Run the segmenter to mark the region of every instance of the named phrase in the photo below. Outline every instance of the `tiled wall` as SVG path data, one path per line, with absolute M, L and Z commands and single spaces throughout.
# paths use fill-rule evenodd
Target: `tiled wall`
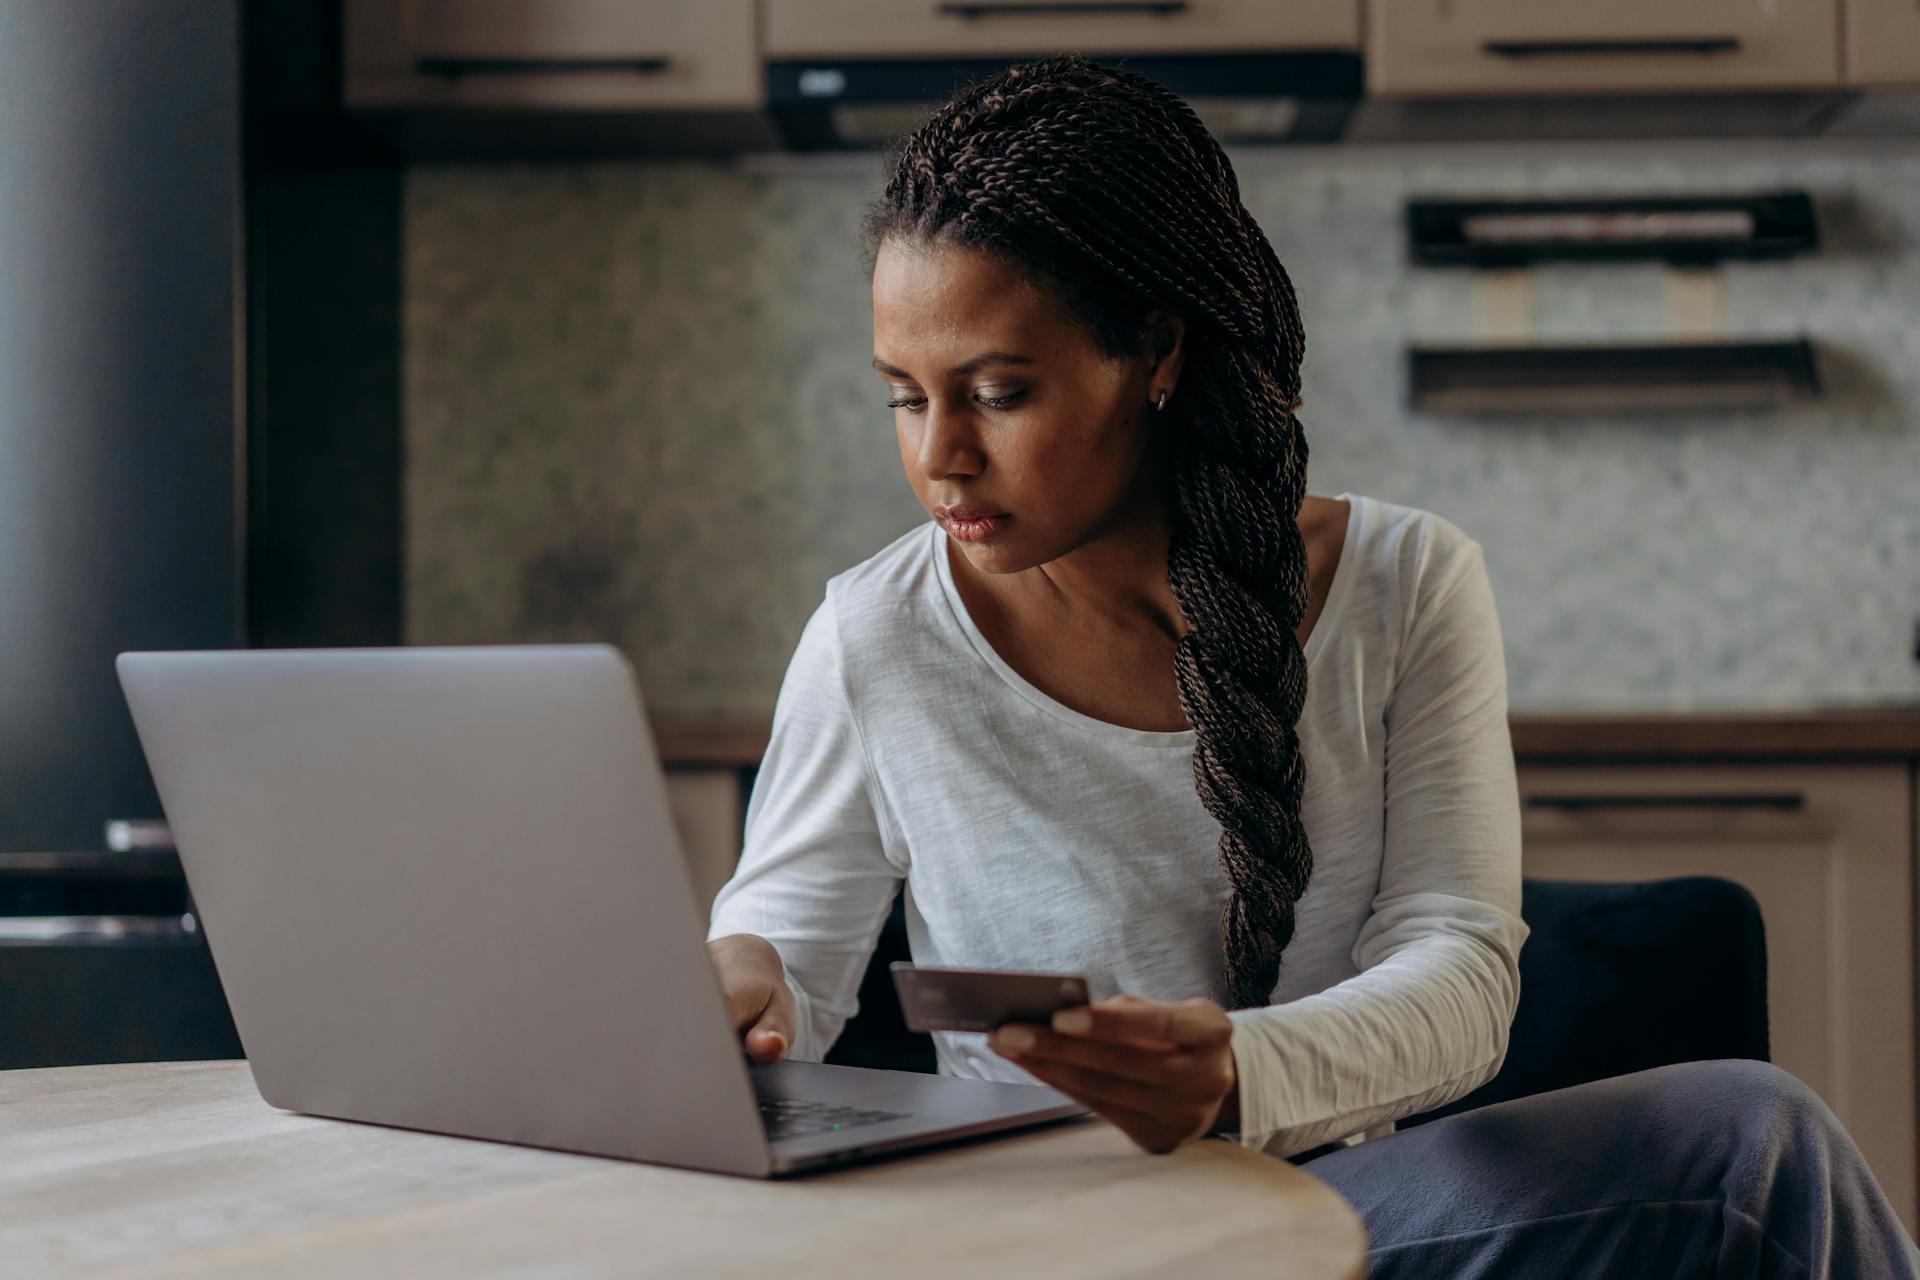
M 1920 699 L 1914 632 L 1920 609 L 1920 146 L 1748 142 L 1704 144 L 1267 149 L 1233 154 L 1248 200 L 1296 280 L 1307 328 L 1306 405 L 1314 493 L 1362 492 L 1446 514 L 1484 544 L 1503 619 L 1515 709 L 1806 705 Z M 791 647 L 827 576 L 867 555 L 920 518 L 900 471 L 880 385 L 870 372 L 870 311 L 855 230 L 879 170 L 873 158 L 840 156 L 697 163 L 420 167 L 409 174 L 406 237 L 408 639 L 421 643 L 613 639 L 635 659 L 654 709 L 680 718 L 765 715 Z M 1817 200 L 1826 245 L 1816 256 L 1723 269 L 1727 333 L 1813 336 L 1832 392 L 1817 408 L 1784 414 L 1446 419 L 1407 412 L 1401 351 L 1408 340 L 1471 340 L 1476 322 L 1470 277 L 1407 267 L 1401 210 L 1408 195 L 1750 190 L 1808 188 Z M 1535 279 L 1535 332 L 1574 339 L 1658 335 L 1666 322 L 1665 279 L 1657 266 L 1543 267 Z

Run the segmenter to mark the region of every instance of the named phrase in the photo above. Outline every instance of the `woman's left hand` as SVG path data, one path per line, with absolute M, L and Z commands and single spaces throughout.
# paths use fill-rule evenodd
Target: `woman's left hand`
M 1219 1004 L 1202 996 L 1172 1004 L 1122 996 L 1057 1012 L 1050 1028 L 1007 1023 L 990 1033 L 989 1047 L 1049 1085 L 1107 1118 L 1146 1151 L 1164 1154 L 1187 1140 L 1237 1124 L 1237 1076 L 1230 1046 L 1233 1023 Z

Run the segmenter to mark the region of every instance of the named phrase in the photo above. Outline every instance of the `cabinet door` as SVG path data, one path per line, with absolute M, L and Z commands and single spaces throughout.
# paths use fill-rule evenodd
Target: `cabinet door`
M 1359 0 L 1105 0 L 765 0 L 767 55 L 774 58 L 819 57 L 1024 56 L 1058 50 L 1142 54 L 1293 49 L 1356 49 L 1359 44 Z
M 1774 1061 L 1818 1091 L 1848 1128 L 1911 1232 L 1916 1222 L 1914 959 L 1908 772 L 1896 765 L 1522 768 L 1525 873 L 1531 877 L 1612 882 L 1713 874 L 1745 885 L 1759 901 L 1767 937 L 1768 999 Z
M 1849 84 L 1920 84 L 1920 0 L 1844 0 L 1846 14 L 1845 29 L 1845 78 Z
M 1570 0 L 1369 0 L 1367 71 L 1371 91 L 1382 94 L 1591 93 L 1834 86 L 1839 83 L 1837 0 L 1618 0 L 1605 4 Z
M 742 850 L 744 807 L 740 770 L 723 767 L 708 768 L 674 767 L 666 771 L 666 790 L 702 919 L 710 912 L 713 899 L 737 867 Z
M 583 110 L 752 109 L 764 98 L 755 37 L 753 0 L 345 0 L 346 103 L 359 109 L 433 106 L 558 108 Z

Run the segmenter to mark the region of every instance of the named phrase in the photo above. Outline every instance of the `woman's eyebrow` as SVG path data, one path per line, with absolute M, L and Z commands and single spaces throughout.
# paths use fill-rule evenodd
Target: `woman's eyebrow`
M 948 372 L 950 376 L 964 376 L 990 364 L 1028 365 L 1034 363 L 1032 358 L 1013 353 L 994 351 L 988 351 L 952 367 Z M 894 377 L 911 378 L 911 374 L 875 356 L 872 362 L 873 368 L 881 374 Z

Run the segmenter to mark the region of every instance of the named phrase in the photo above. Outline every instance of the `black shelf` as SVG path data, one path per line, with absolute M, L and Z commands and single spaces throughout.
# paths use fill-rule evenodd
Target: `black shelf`
M 1629 412 L 1782 408 L 1818 397 L 1821 389 L 1813 344 L 1803 337 L 1791 340 L 1621 345 L 1415 347 L 1408 350 L 1409 405 L 1416 411 L 1434 413 Z
M 1801 190 L 1712 197 L 1609 197 L 1526 200 L 1412 200 L 1406 208 L 1410 255 L 1415 265 L 1433 267 L 1510 267 L 1551 260 L 1607 261 L 1660 260 L 1679 265 L 1708 265 L 1729 259 L 1766 259 L 1813 251 L 1819 244 L 1813 201 Z

